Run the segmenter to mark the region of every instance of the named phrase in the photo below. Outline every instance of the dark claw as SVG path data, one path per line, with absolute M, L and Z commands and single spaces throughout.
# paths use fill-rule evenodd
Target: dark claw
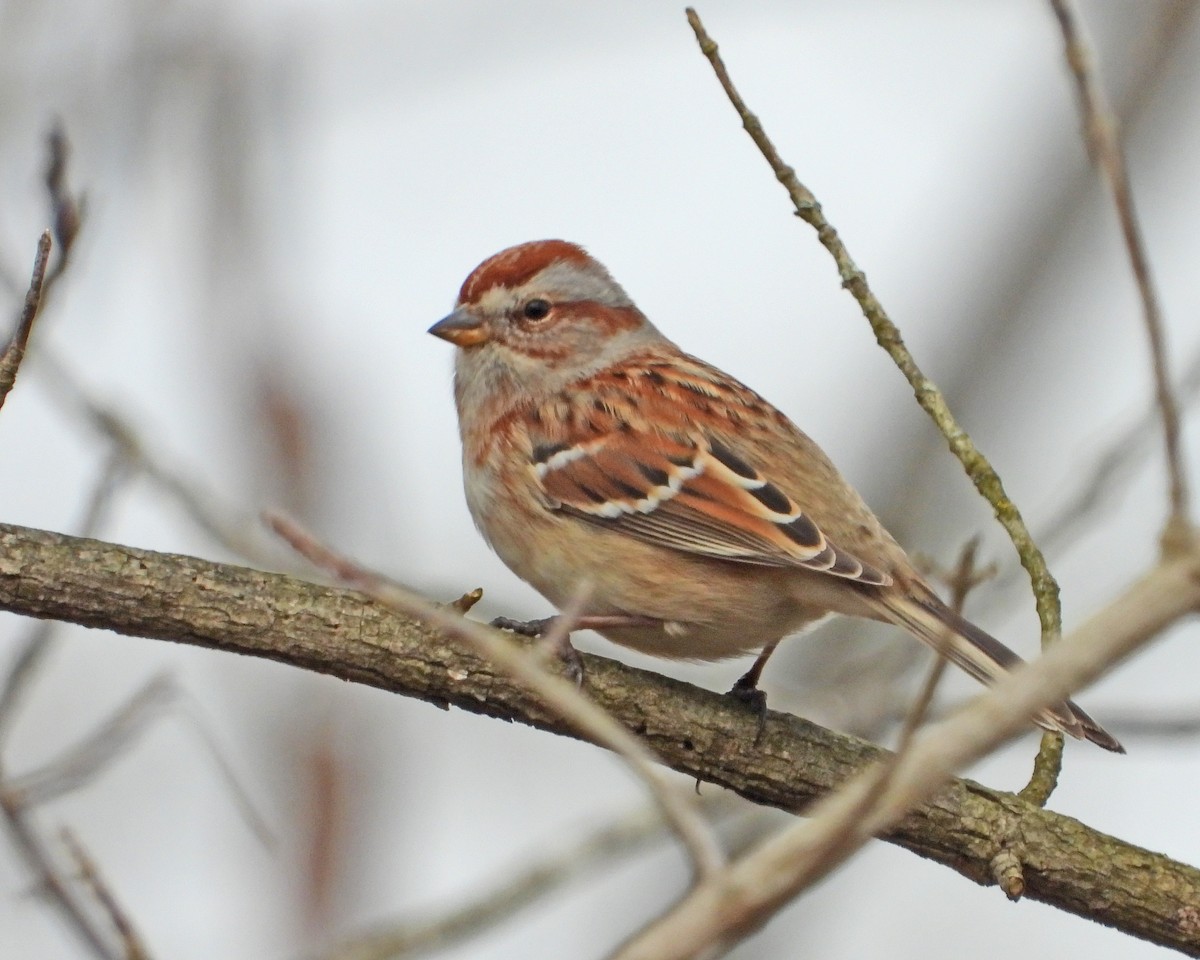
M 546 618 L 538 620 L 521 621 L 505 617 L 497 617 L 489 624 L 495 628 L 510 631 L 522 636 L 533 638 L 542 636 L 551 628 L 554 618 Z
M 726 695 L 749 707 L 756 714 L 757 724 L 757 729 L 754 741 L 755 747 L 759 744 L 765 731 L 767 716 L 767 695 L 755 685 L 753 679 L 744 676 L 737 681 L 733 687 Z
M 577 687 L 581 687 L 584 679 L 584 665 L 581 657 L 570 641 L 570 635 L 566 634 L 556 643 L 540 643 L 539 646 L 549 655 L 555 658 L 563 665 L 566 678 L 573 681 Z M 521 636 L 542 639 L 552 632 L 556 617 L 551 617 L 538 620 L 521 621 L 499 616 L 491 622 L 491 627 L 512 632 Z
M 582 687 L 585 674 L 584 663 L 579 653 L 571 643 L 568 635 L 564 640 L 562 644 L 552 647 L 551 651 L 560 661 L 564 667 L 564 676 L 574 682 L 577 689 Z

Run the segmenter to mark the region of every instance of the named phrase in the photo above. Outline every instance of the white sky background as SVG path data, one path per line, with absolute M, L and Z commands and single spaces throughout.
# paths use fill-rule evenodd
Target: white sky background
M 323 534 L 360 558 L 441 598 L 483 585 L 487 615 L 545 616 L 548 606 L 493 558 L 472 529 L 461 493 L 447 345 L 425 335 L 479 260 L 509 243 L 555 235 L 585 243 L 668 336 L 753 385 L 820 441 L 909 547 L 949 561 L 967 537 L 985 530 L 985 556 L 1011 563 L 1004 539 L 879 348 L 828 259 L 738 125 L 676 4 L 269 2 L 0 2 L 0 265 L 21 287 L 45 216 L 39 180 L 46 127 L 58 115 L 74 142 L 70 180 L 89 195 L 78 255 L 37 332 L 99 395 L 126 410 L 154 449 L 229 503 L 250 510 L 285 500 L 260 414 L 263 371 L 294 396 L 312 444 L 303 513 Z M 1031 254 L 1052 197 L 1084 167 L 1073 96 L 1051 15 L 1042 3 L 862 3 L 707 3 L 700 8 L 743 94 L 840 232 L 927 372 L 939 381 L 1033 524 L 1045 523 L 1076 476 L 1151 396 L 1145 339 L 1114 216 L 1096 182 L 1065 218 L 1052 248 Z M 167 669 L 186 688 L 281 836 L 276 852 L 257 847 L 185 723 L 167 718 L 96 784 L 47 810 L 46 826 L 72 825 L 160 958 L 292 957 L 374 920 L 452 902 L 542 848 L 638 803 L 641 792 L 613 759 L 571 742 L 269 664 L 94 632 L 70 631 L 22 715 L 10 760 L 20 770 L 80 735 L 155 672 Z M 1017 905 L 903 851 L 877 843 L 735 954 L 739 958 L 1037 956 L 1149 957 L 1155 949 L 1033 902 Z M 1131 175 L 1161 293 L 1175 370 L 1200 349 L 1196 224 L 1200 221 L 1200 37 L 1193 22 L 1130 138 Z M 1132 842 L 1200 863 L 1198 741 L 1129 739 L 1126 759 L 1072 743 L 1052 807 Z M 0 416 L 0 520 L 70 530 L 106 451 L 57 397 L 33 357 Z M 679 854 L 660 849 L 444 955 L 465 958 L 596 956 L 676 897 L 685 879 Z M 1151 562 L 1166 503 L 1158 446 L 1146 465 L 1069 552 L 1054 558 L 1070 627 Z M 1099 718 L 1197 710 L 1197 627 L 1188 625 L 1079 699 Z M 329 914 L 306 927 L 300 884 L 315 743 L 340 763 L 345 823 Z M 60 923 L 28 895 L 24 870 L 0 847 L 0 940 L 14 957 L 77 956 Z M 158 549 L 225 557 L 148 483 L 124 493 L 104 537 Z M 1114 89 L 1145 53 L 1161 3 L 1083 5 Z M 978 595 L 979 619 L 1024 652 L 1036 649 L 1036 622 L 1027 595 Z M 802 666 L 820 637 L 773 660 L 766 683 L 776 703 L 830 703 L 804 686 Z M 1037 743 L 1033 733 L 971 773 L 1001 789 L 1023 785 Z M 690 668 L 637 659 L 595 638 L 580 645 L 725 689 L 745 664 Z M 1200 430 L 1190 425 L 1185 442 L 1193 471 L 1200 473 Z M 0 637 L 17 638 L 27 625 L 3 615 Z

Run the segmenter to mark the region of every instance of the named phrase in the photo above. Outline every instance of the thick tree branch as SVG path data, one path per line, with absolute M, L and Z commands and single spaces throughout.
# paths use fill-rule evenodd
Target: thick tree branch
M 0 609 L 143 636 L 264 657 L 430 701 L 570 735 L 556 714 L 486 661 L 438 631 L 385 610 L 362 596 L 275 574 L 0 524 Z M 1200 924 L 1187 909 L 1200 901 L 1200 871 L 1098 832 L 1070 818 L 1033 807 L 1012 795 L 957 779 L 885 834 L 888 840 L 942 863 L 981 884 L 992 884 L 992 860 L 1019 836 L 1028 896 L 1194 956 L 1200 956 Z M 783 714 L 770 713 L 762 741 L 755 746 L 756 718 L 720 695 L 599 657 L 585 655 L 587 692 L 678 771 L 730 788 L 757 802 L 795 811 L 846 780 L 851 773 L 884 755 L 880 748 Z M 1200 569 L 1176 560 L 1174 590 L 1200 593 Z

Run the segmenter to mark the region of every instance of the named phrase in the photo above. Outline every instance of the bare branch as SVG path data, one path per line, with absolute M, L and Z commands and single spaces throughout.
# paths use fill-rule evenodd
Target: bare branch
M 1087 470 L 1074 470 L 1071 480 L 1076 486 L 1053 513 L 1053 517 L 1038 534 L 1038 540 L 1049 553 L 1063 549 L 1110 500 L 1147 451 L 1154 423 L 1159 417 L 1157 404 L 1151 403 L 1143 413 L 1106 443 Z M 1177 385 L 1176 395 L 1186 404 L 1200 396 L 1200 351 L 1196 351 L 1185 365 L 1185 370 Z
M 25 353 L 34 322 L 38 315 L 42 301 L 47 266 L 52 245 L 51 235 L 48 230 L 43 232 L 39 240 L 29 287 L 12 337 L 0 357 L 0 408 L 15 383 L 17 373 Z
M 446 631 L 395 613 L 353 591 L 331 589 L 277 574 L 0 524 L 0 610 L 263 657 L 423 699 L 576 737 L 579 733 L 539 698 Z M 1028 805 L 1013 795 L 964 781 L 949 781 L 938 792 L 936 803 L 919 806 L 882 836 L 983 884 L 994 884 L 991 862 L 1016 830 L 1026 868 L 1026 896 L 1178 950 L 1200 955 L 1200 927 L 1181 922 L 1183 909 L 1200 901 L 1200 870 L 1102 834 L 1070 818 Z M 842 783 L 853 772 L 880 760 L 886 752 L 855 738 L 838 735 L 795 717 L 769 711 L 762 738 L 756 743 L 757 719 L 719 694 L 583 653 L 587 694 L 626 728 L 636 731 L 665 763 L 686 775 L 727 787 L 757 802 L 793 812 Z M 1136 620 L 1147 631 L 1185 609 L 1200 609 L 1200 550 L 1171 563 L 1154 583 L 1166 589 L 1132 591 L 1096 616 L 1079 636 L 1091 642 Z M 916 742 L 918 746 L 941 727 L 933 727 Z
M 1172 524 L 1190 528 L 1188 482 L 1180 444 L 1180 413 L 1169 376 L 1161 312 L 1139 223 L 1117 130 L 1117 121 L 1098 79 L 1094 55 L 1082 38 L 1071 0 L 1049 0 L 1063 36 L 1065 57 L 1075 81 L 1089 152 L 1093 161 L 1101 170 L 1112 194 L 1126 247 L 1142 302 L 1144 320 L 1150 344 L 1157 401 L 1161 414 L 1170 487 L 1170 517 L 1164 537 L 1173 537 Z

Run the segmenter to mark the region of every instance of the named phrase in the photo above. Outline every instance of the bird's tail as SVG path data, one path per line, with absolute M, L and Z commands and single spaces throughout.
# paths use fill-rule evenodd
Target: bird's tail
M 997 640 L 949 608 L 931 593 L 927 598 L 905 596 L 887 597 L 884 601 L 888 619 L 902 626 L 918 639 L 946 655 L 949 660 L 979 681 L 990 685 L 1023 662 L 1020 657 Z M 1034 719 L 1039 726 L 1090 741 L 1107 750 L 1120 753 L 1125 752 L 1121 744 L 1072 701 L 1066 700 L 1039 713 Z

